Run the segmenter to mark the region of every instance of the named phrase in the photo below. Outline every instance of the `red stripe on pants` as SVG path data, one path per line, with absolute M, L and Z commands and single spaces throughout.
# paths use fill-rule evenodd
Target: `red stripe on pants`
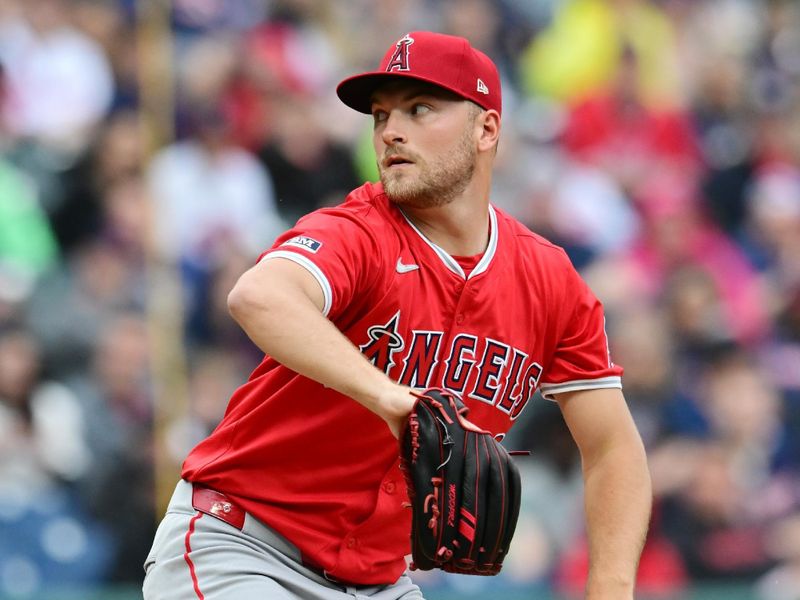
M 194 590 L 199 600 L 204 600 L 204 596 L 200 590 L 195 570 L 195 567 L 189 555 L 191 551 L 190 538 L 195 529 L 195 522 L 203 515 L 199 511 L 191 520 L 185 538 L 185 547 L 186 551 L 184 554 L 184 558 L 189 568 Z

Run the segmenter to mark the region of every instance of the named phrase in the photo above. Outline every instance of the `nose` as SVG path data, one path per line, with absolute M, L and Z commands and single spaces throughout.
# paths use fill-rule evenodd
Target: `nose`
M 402 119 L 399 111 L 393 110 L 388 115 L 381 134 L 382 140 L 388 147 L 399 143 L 404 143 L 408 140 L 402 126 Z

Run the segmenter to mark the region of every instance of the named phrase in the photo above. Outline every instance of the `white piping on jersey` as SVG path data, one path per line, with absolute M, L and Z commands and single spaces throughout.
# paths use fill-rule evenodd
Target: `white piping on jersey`
M 614 388 L 622 388 L 621 376 L 611 376 L 594 379 L 574 380 L 556 384 L 541 383 L 540 389 L 544 398 L 550 400 L 554 400 L 554 394 L 583 390 Z
M 470 279 L 486 270 L 491 262 L 496 251 L 498 243 L 498 231 L 496 214 L 492 206 L 489 204 L 490 232 L 490 238 L 486 249 L 481 259 L 472 271 L 468 277 L 466 277 L 463 270 L 456 260 L 443 249 L 427 238 L 405 214 L 401 209 L 400 211 L 407 222 L 417 234 L 421 237 L 424 242 L 430 246 L 448 268 L 450 270 L 464 279 Z
M 323 314 L 327 317 L 332 305 L 332 289 L 327 278 L 317 265 L 312 262 L 309 258 L 290 251 L 285 251 L 277 250 L 267 254 L 262 257 L 261 261 L 274 258 L 284 258 L 293 261 L 308 270 L 317 281 L 322 289 L 324 300 Z

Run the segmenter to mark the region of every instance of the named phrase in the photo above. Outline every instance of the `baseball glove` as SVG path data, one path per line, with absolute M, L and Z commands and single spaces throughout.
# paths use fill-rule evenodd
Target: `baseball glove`
M 411 569 L 428 570 L 439 568 L 449 572 L 482 575 L 494 575 L 500 572 L 517 523 L 521 495 L 520 475 L 508 452 L 496 441 L 490 432 L 482 430 L 466 419 L 468 410 L 459 396 L 446 390 L 433 388 L 421 392 L 400 437 L 401 465 L 406 481 L 413 515 L 411 537 L 412 559 Z

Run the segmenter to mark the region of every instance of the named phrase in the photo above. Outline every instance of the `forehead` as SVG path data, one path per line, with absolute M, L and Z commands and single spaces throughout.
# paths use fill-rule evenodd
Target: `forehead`
M 416 80 L 410 80 L 406 78 L 397 78 L 381 85 L 370 95 L 370 102 L 380 102 L 385 101 L 391 98 L 405 100 L 423 96 L 456 102 L 462 101 L 467 102 L 462 97 L 448 90 L 433 84 Z

